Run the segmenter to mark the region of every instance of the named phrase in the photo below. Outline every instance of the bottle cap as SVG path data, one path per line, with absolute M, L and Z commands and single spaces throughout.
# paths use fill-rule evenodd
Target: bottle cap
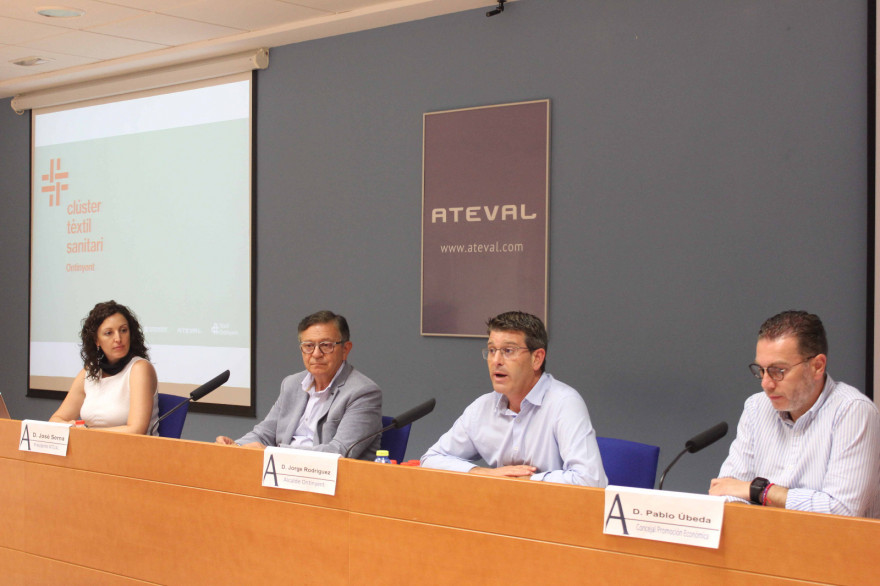
M 376 452 L 376 456 L 379 457 L 388 457 L 389 455 L 389 451 L 387 450 L 377 450 Z

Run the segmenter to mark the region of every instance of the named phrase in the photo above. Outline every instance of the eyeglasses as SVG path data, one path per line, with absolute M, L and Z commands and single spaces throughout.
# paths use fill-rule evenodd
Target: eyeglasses
M 785 368 L 783 368 L 772 366 L 766 368 L 766 369 L 754 363 L 749 365 L 749 368 L 752 374 L 757 378 L 762 380 L 764 376 L 765 372 L 769 375 L 771 379 L 778 382 L 783 380 L 788 371 L 801 364 L 808 362 L 817 355 L 813 355 L 800 362 Z
M 487 361 L 490 357 L 494 358 L 499 351 L 504 357 L 506 359 L 511 359 L 517 355 L 519 350 L 530 350 L 526 347 L 520 347 L 508 346 L 501 348 L 483 348 L 482 351 L 483 358 Z
M 301 352 L 305 355 L 309 355 L 314 353 L 315 349 L 319 348 L 322 354 L 327 354 L 332 353 L 337 345 L 345 344 L 343 341 L 335 342 L 325 341 L 316 344 L 315 342 L 304 342 L 300 343 Z

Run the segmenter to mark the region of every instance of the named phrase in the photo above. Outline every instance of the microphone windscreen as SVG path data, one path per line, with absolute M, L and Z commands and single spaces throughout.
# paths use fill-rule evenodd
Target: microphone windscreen
M 398 429 L 407 425 L 417 420 L 431 412 L 434 408 L 436 403 L 436 398 L 432 398 L 427 401 L 415 407 L 393 419 L 395 429 Z
M 223 385 L 228 380 L 231 372 L 227 370 L 194 390 L 190 394 L 190 399 L 193 401 L 197 401 L 209 393 Z
M 688 440 L 685 445 L 686 449 L 689 453 L 695 453 L 708 446 L 725 436 L 728 430 L 728 426 L 727 422 L 720 422 L 720 423 Z

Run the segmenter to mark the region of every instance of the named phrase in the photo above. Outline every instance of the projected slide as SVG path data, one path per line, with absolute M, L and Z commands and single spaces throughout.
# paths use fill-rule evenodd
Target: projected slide
M 30 341 L 30 388 L 66 391 L 82 365 L 77 342 L 82 320 L 96 302 L 112 299 L 129 306 L 139 317 L 163 391 L 183 395 L 227 368 L 232 372 L 229 383 L 202 401 L 251 408 L 251 229 L 250 80 L 229 84 L 51 113 L 35 112 L 33 126 L 32 241 Z

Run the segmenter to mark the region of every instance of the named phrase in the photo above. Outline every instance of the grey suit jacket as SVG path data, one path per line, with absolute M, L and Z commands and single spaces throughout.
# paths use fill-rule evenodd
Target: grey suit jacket
M 382 425 L 381 413 L 382 403 L 381 391 L 375 383 L 346 362 L 341 366 L 341 371 L 329 390 L 330 395 L 322 405 L 317 425 L 317 445 L 304 448 L 318 451 L 344 454 L 355 442 L 372 433 L 380 432 Z M 280 396 L 264 420 L 255 426 L 253 430 L 236 441 L 240 444 L 259 442 L 267 446 L 288 446 L 306 407 L 308 395 L 302 388 L 302 382 L 307 374 L 307 370 L 283 378 Z M 351 452 L 350 457 L 373 461 L 381 439 L 377 436 L 374 440 L 359 445 Z

